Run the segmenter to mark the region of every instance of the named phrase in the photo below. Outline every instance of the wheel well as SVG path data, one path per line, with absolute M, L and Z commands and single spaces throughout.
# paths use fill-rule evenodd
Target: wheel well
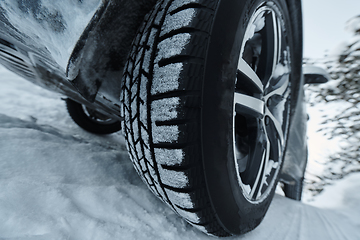
M 155 4 L 156 0 L 125 0 L 120 3 L 115 0 L 106 0 L 99 8 L 78 41 L 73 51 L 69 60 L 66 72 L 67 77 L 85 99 L 93 103 L 97 95 L 119 104 L 122 72 L 133 40 L 136 35 L 137 31 L 145 16 Z

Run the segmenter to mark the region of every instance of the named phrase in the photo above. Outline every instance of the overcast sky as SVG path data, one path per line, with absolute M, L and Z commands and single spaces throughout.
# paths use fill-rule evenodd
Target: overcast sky
M 360 14 L 360 0 L 302 0 L 303 6 L 304 34 L 304 56 L 314 58 L 323 58 L 327 50 L 331 50 L 342 42 L 351 37 L 351 34 L 345 30 L 345 23 L 351 18 Z

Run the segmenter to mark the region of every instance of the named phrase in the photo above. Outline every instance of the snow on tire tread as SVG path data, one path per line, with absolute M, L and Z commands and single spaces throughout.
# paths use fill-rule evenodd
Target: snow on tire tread
M 210 234 L 227 236 L 226 232 L 221 228 L 216 220 L 206 191 L 204 181 L 202 169 L 199 139 L 200 132 L 199 121 L 200 116 L 202 76 L 207 42 L 215 7 L 218 1 L 214 0 L 163 0 L 158 2 L 152 11 L 147 16 L 134 42 L 124 74 L 124 84 L 122 95 L 123 106 L 122 111 L 125 120 L 123 128 L 130 156 L 137 171 L 143 180 L 155 194 L 189 222 L 198 228 Z

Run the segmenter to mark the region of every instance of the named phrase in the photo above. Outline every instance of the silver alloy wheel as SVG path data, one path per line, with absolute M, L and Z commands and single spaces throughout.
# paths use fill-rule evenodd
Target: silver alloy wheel
M 289 49 L 286 34 L 285 24 L 278 7 L 273 3 L 263 3 L 254 13 L 249 21 L 242 44 L 238 63 L 237 78 L 235 82 L 233 130 L 235 163 L 239 185 L 249 202 L 256 203 L 263 201 L 270 193 L 275 183 L 280 170 L 285 146 L 290 113 L 290 81 L 289 76 L 291 71 Z
M 112 124 L 117 122 L 119 120 L 117 120 L 99 112 L 99 111 L 89 108 L 84 105 L 82 105 L 83 110 L 86 116 L 92 121 L 97 124 L 103 125 L 107 125 Z

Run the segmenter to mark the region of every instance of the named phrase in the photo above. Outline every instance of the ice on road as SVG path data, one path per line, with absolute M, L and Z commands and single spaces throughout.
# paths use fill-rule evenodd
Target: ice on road
M 65 105 L 60 96 L 37 87 L 0 67 L 0 239 L 77 239 L 81 240 L 94 239 L 106 240 L 111 239 L 212 239 L 189 225 L 174 213 L 150 192 L 137 175 L 127 154 L 122 135 L 118 133 L 107 136 L 99 136 L 85 132 L 72 122 L 66 111 Z M 233 239 L 302 240 L 356 240 L 360 239 L 360 174 L 354 174 L 326 189 L 311 205 L 287 199 L 277 194 L 262 224 L 253 232 Z

